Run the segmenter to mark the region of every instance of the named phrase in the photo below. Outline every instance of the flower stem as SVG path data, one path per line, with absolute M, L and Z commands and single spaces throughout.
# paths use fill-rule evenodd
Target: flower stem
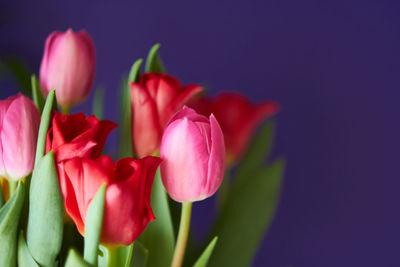
M 9 197 L 11 197 L 13 195 L 17 188 L 18 182 L 16 181 L 8 180 L 9 186 Z
M 70 107 L 68 106 L 62 106 L 61 108 L 62 114 L 69 115 L 70 113 Z
M 117 247 L 113 248 L 108 248 L 108 247 L 106 248 L 107 252 L 107 267 L 112 267 L 116 266 L 117 260 Z
M 182 265 L 184 257 L 187 241 L 189 232 L 191 216 L 192 202 L 183 202 L 182 205 L 181 216 L 179 230 L 178 234 L 177 241 L 171 265 L 171 267 L 179 267 Z

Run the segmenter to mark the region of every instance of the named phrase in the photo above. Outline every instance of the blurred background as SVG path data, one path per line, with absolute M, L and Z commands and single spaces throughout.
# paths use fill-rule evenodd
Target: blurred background
M 105 88 L 106 109 L 104 117 L 114 120 L 118 118 L 117 102 L 122 74 L 127 73 L 134 60 L 145 57 L 151 46 L 158 42 L 162 44 L 160 52 L 168 72 L 180 78 L 183 83 L 200 83 L 207 86 L 211 95 L 226 90 L 234 90 L 247 96 L 255 102 L 265 99 L 275 100 L 281 104 L 281 112 L 276 116 L 277 132 L 274 154 L 286 157 L 287 165 L 283 190 L 278 211 L 254 261 L 252 266 L 400 266 L 398 254 L 400 237 L 399 194 L 399 121 L 398 117 L 400 78 L 400 1 L 318 1 L 272 0 L 244 1 L 120 1 L 112 3 L 108 1 L 32 1 L 2 0 L 0 4 L 0 58 L 15 57 L 24 60 L 29 72 L 38 74 L 46 37 L 54 30 L 85 29 L 94 39 L 97 59 L 95 85 Z M 194 205 L 194 222 L 199 239 L 213 220 L 209 210 L 212 199 Z M 17 93 L 19 85 L 7 77 L 0 77 L 0 95 L 2 99 Z M 72 111 L 91 113 L 92 93 L 88 100 Z M 117 135 L 112 134 L 109 147 L 116 143 Z

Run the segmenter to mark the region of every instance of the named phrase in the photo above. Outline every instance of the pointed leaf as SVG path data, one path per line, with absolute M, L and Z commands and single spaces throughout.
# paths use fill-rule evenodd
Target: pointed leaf
M 129 74 L 128 79 L 123 79 L 121 88 L 120 101 L 120 124 L 121 126 L 119 150 L 120 157 L 133 157 L 132 146 L 132 112 L 131 101 L 130 82 L 138 82 L 140 75 L 140 68 L 142 63 L 142 59 L 138 59 L 138 60 L 134 62 L 132 66 Z
M 282 180 L 282 175 L 284 167 L 284 160 L 277 160 L 271 167 L 259 171 L 249 176 L 247 182 L 243 185 L 234 184 L 230 193 L 226 204 L 223 208 L 211 233 L 219 236 L 219 243 L 210 259 L 209 266 L 250 266 L 254 255 L 260 242 L 265 232 L 272 220 L 277 206 Z
M 37 166 L 39 159 L 43 156 L 45 151 L 46 137 L 48 130 L 51 118 L 51 112 L 53 108 L 53 106 L 55 102 L 55 91 L 54 89 L 49 92 L 43 110 L 40 123 L 38 137 L 36 152 L 35 163 L 35 167 Z
M 158 50 L 160 46 L 160 44 L 155 44 L 151 49 L 148 54 L 146 61 L 146 65 L 145 70 L 146 73 L 151 72 L 159 72 L 164 73 L 165 71 L 165 69 L 163 65 L 160 57 L 158 54 Z
M 85 261 L 79 253 L 74 249 L 70 249 L 69 251 L 65 265 L 65 267 L 89 267 L 94 266 Z
M 39 266 L 35 261 L 32 256 L 26 244 L 23 233 L 21 230 L 19 235 L 18 242 L 18 266 L 31 267 L 39 267 Z
M 11 267 L 16 266 L 17 254 L 17 233 L 20 216 L 24 200 L 25 194 L 25 186 L 23 182 L 19 182 L 19 184 L 16 191 L 7 202 L 3 206 L 0 210 L 0 266 L 5 267 Z
M 218 237 L 214 237 L 207 247 L 193 266 L 194 267 L 206 267 L 209 259 L 213 251 L 218 239 Z
M 139 59 L 135 61 L 132 66 L 128 77 L 128 82 L 138 82 L 140 78 L 140 68 L 143 61 L 142 59 Z
M 160 267 L 167 266 L 171 263 L 175 242 L 172 222 L 166 192 L 162 184 L 160 175 L 160 171 L 158 168 L 155 178 L 152 190 L 152 195 L 151 204 L 156 220 L 148 224 L 146 230 L 139 236 L 139 240 L 145 248 L 149 250 L 149 256 L 147 264 L 148 267 Z
M 45 100 L 41 91 L 40 86 L 35 75 L 32 75 L 31 78 L 31 82 L 32 94 L 33 100 L 40 113 L 41 115 L 44 107 L 45 101 Z
M 93 102 L 92 111 L 93 109 L 93 113 L 100 121 L 103 117 L 103 113 L 104 97 L 104 89 L 102 88 L 97 88 L 95 91 Z
M 105 196 L 106 186 L 107 185 L 103 184 L 98 191 L 95 196 L 92 200 L 89 206 L 87 213 L 85 225 L 84 253 L 84 259 L 91 264 L 96 265 L 97 263 L 99 244 L 102 227 L 105 201 Z
M 133 249 L 133 260 L 130 266 L 133 267 L 146 267 L 147 265 L 148 258 L 149 254 L 149 252 L 139 241 L 135 241 Z M 129 266 L 124 266 L 127 267 Z
M 52 266 L 61 248 L 63 233 L 63 214 L 64 208 L 54 161 L 54 155 L 52 150 L 39 160 L 39 162 L 33 171 L 30 188 L 29 211 L 27 234 L 27 245 L 35 261 L 44 266 Z

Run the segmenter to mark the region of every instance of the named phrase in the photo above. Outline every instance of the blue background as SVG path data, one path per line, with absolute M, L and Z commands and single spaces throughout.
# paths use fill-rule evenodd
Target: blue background
M 0 55 L 16 54 L 26 59 L 33 72 L 38 73 L 45 39 L 53 30 L 86 29 L 95 42 L 97 59 L 95 84 L 106 87 L 107 118 L 117 120 L 117 97 L 121 74 L 127 73 L 133 61 L 146 55 L 151 45 L 159 41 L 162 45 L 161 53 L 169 73 L 177 76 L 185 83 L 202 83 L 209 87 L 212 94 L 228 89 L 243 93 L 253 100 L 272 99 L 280 102 L 282 109 L 277 118 L 278 130 L 275 153 L 286 157 L 288 161 L 283 191 L 277 215 L 254 261 L 254 266 L 400 266 L 399 174 L 399 149 L 400 53 L 400 7 L 398 1 L 297 1 L 293 0 L 225 1 L 119 1 L 114 3 L 95 1 L 24 1 L 7 0 L 0 2 Z M 196 218 L 200 231 L 211 221 L 200 204 Z M 17 92 L 11 85 L 0 89 L 2 99 Z M 75 109 L 90 113 L 91 97 L 85 104 Z

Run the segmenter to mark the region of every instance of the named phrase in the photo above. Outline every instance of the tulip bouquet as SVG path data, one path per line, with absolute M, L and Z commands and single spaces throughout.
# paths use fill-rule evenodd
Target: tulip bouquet
M 274 128 L 272 122 L 259 126 L 279 110 L 275 102 L 252 103 L 242 95 L 228 92 L 209 99 L 202 91 L 203 87 L 194 84 L 182 85 L 178 79 L 166 73 L 156 45 L 149 52 L 142 71 L 142 59 L 135 61 L 121 88 L 119 150 L 111 156 L 102 153 L 107 137 L 117 127 L 116 123 L 101 118 L 103 107 L 101 93 L 95 92 L 94 115 L 87 116 L 83 113 L 70 114 L 70 108 L 84 101 L 93 86 L 95 67 L 95 55 L 93 42 L 87 32 L 54 32 L 47 38 L 38 81 L 33 74 L 31 81 L 31 99 L 21 94 L 0 101 L 0 266 L 146 266 L 151 267 L 174 266 L 249 266 L 276 209 L 284 166 L 283 159 L 273 160 L 266 165 L 264 161 L 270 153 Z M 192 205 L 215 195 L 217 217 L 208 236 L 200 242 L 194 240 L 190 227 Z

